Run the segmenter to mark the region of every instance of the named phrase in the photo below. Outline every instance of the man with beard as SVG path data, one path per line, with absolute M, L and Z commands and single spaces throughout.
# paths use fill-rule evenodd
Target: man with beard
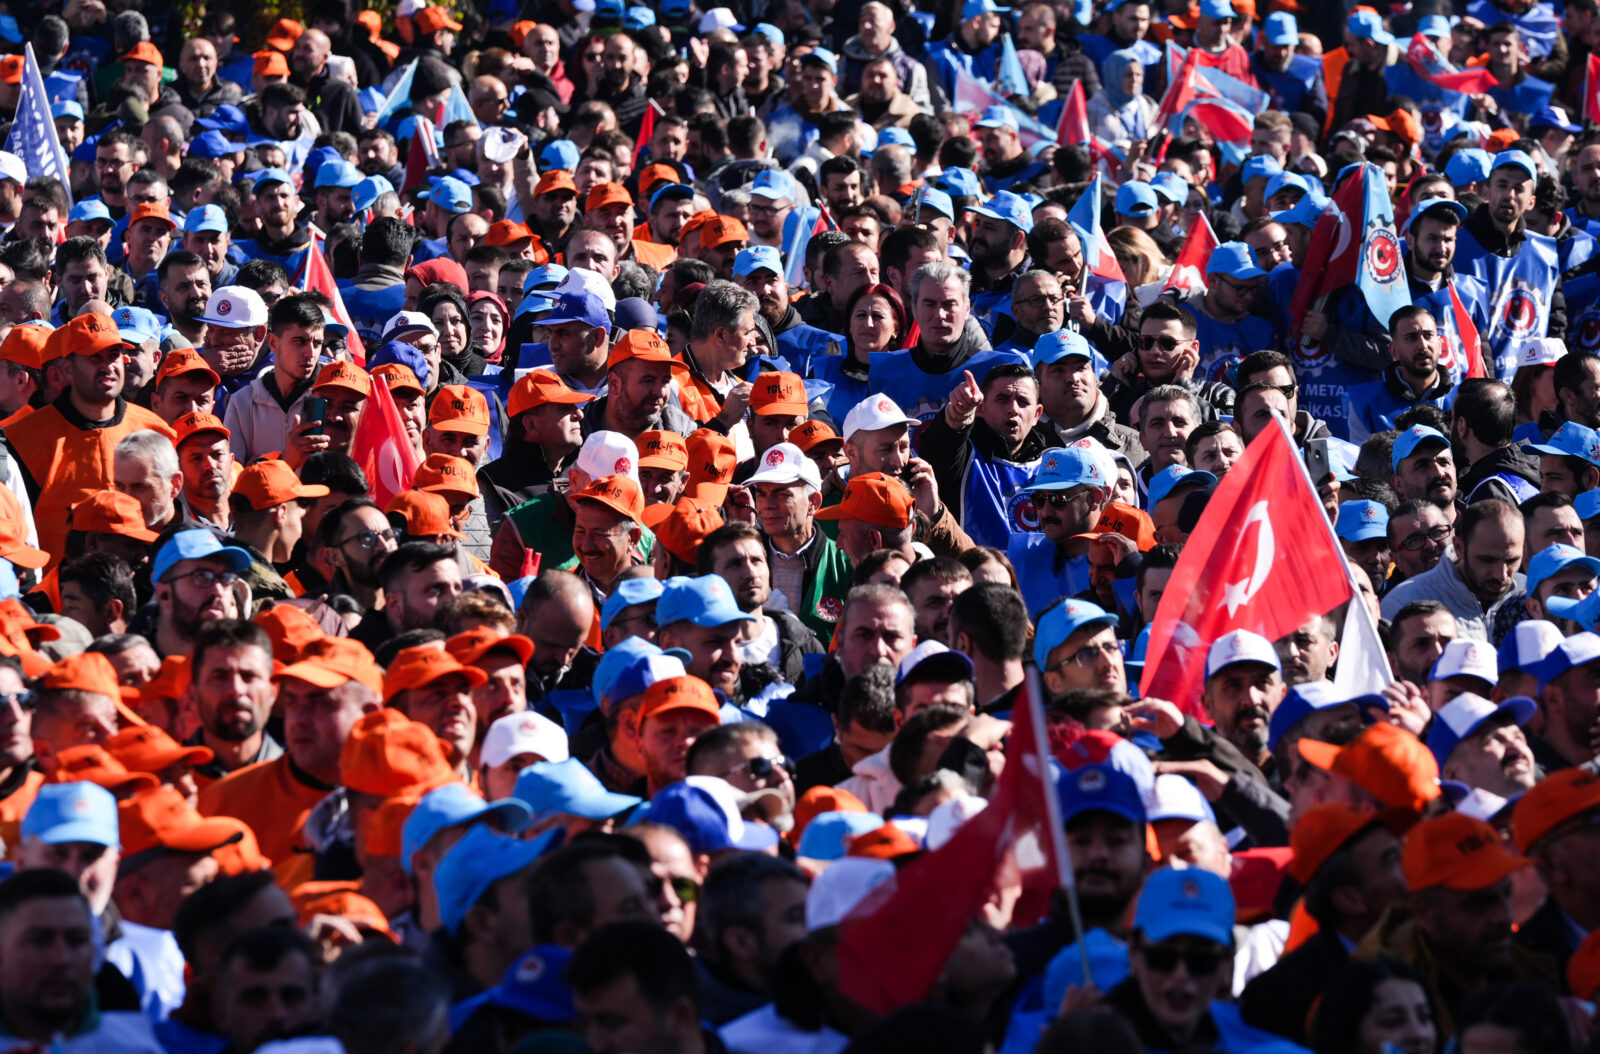
M 727 582 L 719 575 L 709 574 L 695 578 L 677 577 L 667 580 L 656 609 L 656 620 L 659 627 L 658 644 L 664 649 L 680 648 L 690 653 L 684 667 L 688 673 L 703 680 L 735 704 L 746 696 L 740 682 L 742 663 L 739 641 L 749 630 L 752 617 L 738 605 Z
M 291 176 L 286 170 L 274 168 L 266 170 L 256 177 L 252 189 L 255 199 L 255 211 L 261 227 L 254 239 L 238 239 L 237 246 L 249 259 L 266 259 L 289 269 L 293 257 L 309 243 L 310 237 L 308 230 L 298 219 L 301 203 Z
M 200 256 L 192 252 L 181 250 L 168 253 L 156 268 L 160 302 L 165 309 L 173 328 L 192 346 L 201 345 L 206 324 L 200 320 L 211 294 L 211 272 Z
M 692 327 L 683 357 L 689 367 L 691 381 L 707 408 L 721 407 L 709 426 L 724 434 L 744 420 L 753 385 L 741 375 L 751 357 L 758 354 L 760 333 L 755 321 L 760 305 L 757 294 L 720 280 L 708 284 L 697 297 Z M 777 251 L 765 246 L 742 251 L 734 267 L 735 275 L 755 269 L 765 272 L 780 267 Z
M 332 75 L 327 66 L 333 43 L 325 32 L 308 27 L 299 37 L 289 57 L 294 82 L 306 89 L 306 100 L 324 134 L 343 131 L 349 133 L 361 130 L 365 124 L 356 86 L 349 81 Z
M 148 159 L 148 149 L 139 138 L 121 130 L 115 130 L 101 137 L 95 145 L 95 174 L 100 198 L 114 219 L 120 219 L 128 213 L 127 181 Z
M 1414 601 L 1428 599 L 1441 602 L 1456 619 L 1459 637 L 1488 641 L 1488 611 L 1499 601 L 1517 589 L 1526 533 L 1523 518 L 1516 508 L 1496 499 L 1487 499 L 1468 506 L 1456 523 L 1454 559 L 1441 559 L 1435 567 L 1391 589 L 1380 604 L 1383 617 L 1393 619 L 1400 610 Z
M 380 648 L 395 635 L 411 630 L 434 628 L 438 613 L 461 592 L 461 571 L 456 548 L 423 541 L 407 541 L 380 563 L 378 569 L 385 602 L 381 610 L 368 609 L 367 614 L 351 633 L 351 637 L 371 650 Z
M 1032 494 L 1039 521 L 1039 531 L 1014 536 L 1007 551 L 1030 612 L 1036 614 L 1062 597 L 1075 597 L 1090 587 L 1087 535 L 1095 531 L 1110 497 L 1111 486 L 1097 460 L 1086 448 L 1072 447 L 1045 452 L 1030 483 L 1022 489 Z
M 741 250 L 734 258 L 733 281 L 756 297 L 761 315 L 778 341 L 776 351 L 787 358 L 793 368 L 803 376 L 809 373 L 808 366 L 815 358 L 842 353 L 843 339 L 838 335 L 805 323 L 792 301 L 778 250 L 769 246 L 758 246 Z
M 20 844 L 20 825 L 45 777 L 38 769 L 34 755 L 32 735 L 33 709 L 27 704 L 26 691 L 19 658 L 8 656 L 0 658 L 0 767 L 0 834 L 9 846 Z
M 666 182 L 657 187 L 650 196 L 648 215 L 649 240 L 667 246 L 677 247 L 683 226 L 694 213 L 693 200 L 695 196 L 694 188 L 686 184 L 674 182 Z
M 333 572 L 329 587 L 329 593 L 342 593 L 351 597 L 367 612 L 380 611 L 384 606 L 384 595 L 377 567 L 398 547 L 398 536 L 381 508 L 369 497 L 354 497 L 348 499 L 326 515 L 318 528 L 318 544 Z
M 200 720 L 200 727 L 185 745 L 208 747 L 215 755 L 214 761 L 193 767 L 200 789 L 233 771 L 283 755 L 282 746 L 265 730 L 275 699 L 271 640 L 259 626 L 243 620 L 218 619 L 204 624 L 195 635 L 188 694 Z
M 198 206 L 190 210 L 183 225 L 183 249 L 199 257 L 204 263 L 210 275 L 210 289 L 233 284 L 239 268 L 229 260 L 231 234 L 225 211 L 218 205 L 211 204 Z
M 1517 696 L 1497 704 L 1469 691 L 1459 695 L 1437 711 L 1425 741 L 1439 764 L 1441 778 L 1457 781 L 1507 799 L 1523 794 L 1534 786 L 1538 774 L 1531 749 L 1522 729 L 1538 710 L 1534 700 Z
M 1577 193 L 1577 200 L 1564 213 L 1575 227 L 1594 236 L 1600 236 L 1600 144 L 1591 144 L 1582 148 L 1573 159 L 1571 167 L 1571 177 Z
M 314 186 L 315 222 L 324 231 L 331 230 L 334 225 L 351 221 L 356 214 L 352 198 L 352 189 L 362 181 L 362 174 L 353 164 L 342 159 L 334 159 L 323 163 L 315 174 Z
M 174 422 L 177 438 L 176 447 L 181 478 L 181 517 L 186 524 L 229 532 L 233 525 L 230 503 L 234 462 L 228 430 L 215 416 L 202 411 L 194 411 L 179 418 Z
M 636 72 L 637 46 L 627 33 L 619 33 L 606 38 L 601 60 L 601 76 L 592 97 L 609 105 L 615 114 L 617 127 L 630 136 L 636 138 L 645 112 L 650 105 L 644 77 Z M 570 103 L 575 106 L 584 101 L 581 95 L 586 86 L 579 84 L 580 93 L 575 93 Z
M 1449 548 L 1454 531 L 1445 511 L 1429 501 L 1407 500 L 1400 503 L 1390 517 L 1388 533 L 1391 556 L 1394 562 L 1394 573 L 1391 577 L 1390 587 L 1433 568 Z
M 287 600 L 295 595 L 282 576 L 291 570 L 293 554 L 304 533 L 304 520 L 309 499 L 325 497 L 331 491 L 326 485 L 302 485 L 287 463 L 280 459 L 267 459 L 252 464 L 240 473 L 229 500 L 235 529 L 230 538 L 252 554 L 252 567 L 243 575 L 253 598 L 270 597 Z
M 371 393 L 371 378 L 366 372 L 346 361 L 338 360 L 322 367 L 311 389 L 312 395 L 325 400 L 322 433 L 330 439 L 326 450 L 347 453 L 367 399 Z
M 1285 683 L 1290 686 L 1330 679 L 1333 666 L 1339 656 L 1339 645 L 1335 626 L 1332 619 L 1325 615 L 1315 616 L 1293 632 L 1279 639 L 1274 645 L 1279 657 Z
M 552 368 L 561 382 L 574 392 L 592 397 L 607 385 L 610 318 L 604 303 L 596 294 L 584 290 L 561 294 L 553 310 L 542 322 L 547 328 Z M 590 232 L 589 237 L 598 236 L 598 232 Z
M 974 217 L 966 245 L 973 259 L 973 312 L 981 317 L 989 310 L 997 306 L 1008 296 L 1015 281 L 1028 267 L 1027 235 L 1032 230 L 1032 210 L 1027 200 L 1005 191 L 996 194 L 986 204 L 969 208 Z
M 528 217 L 544 244 L 548 246 L 563 245 L 577 218 L 577 189 L 571 173 L 563 169 L 554 169 L 543 173 L 536 186 Z
M 764 245 L 782 250 L 783 232 L 788 215 L 793 211 L 803 194 L 793 176 L 782 170 L 763 171 L 748 188 L 751 198 L 748 227 L 750 245 Z
M 223 545 L 209 529 L 184 529 L 174 533 L 158 552 L 150 570 L 157 606 L 155 632 L 145 634 L 161 656 L 190 656 L 200 627 L 209 619 L 239 617 L 234 584 L 251 564 L 250 554 L 241 548 Z
M 497 524 L 506 510 L 532 498 L 548 488 L 553 480 L 563 473 L 582 444 L 583 405 L 594 400 L 594 396 L 572 390 L 552 371 L 540 369 L 529 372 L 514 384 L 505 403 L 511 431 L 504 439 L 501 457 L 478 469 L 479 488 L 484 497 L 486 517 Z
M 1202 702 L 1218 736 L 1238 750 L 1258 771 L 1270 772 L 1272 756 L 1267 744 L 1272 715 L 1284 698 L 1286 688 L 1277 654 L 1272 644 L 1263 637 L 1245 630 L 1236 630 L 1218 639 L 1207 652 Z
M 1449 371 L 1441 368 L 1444 333 L 1432 314 L 1425 308 L 1412 304 L 1398 309 L 1391 318 L 1390 365 L 1386 367 L 1380 380 L 1352 387 L 1346 394 L 1346 414 L 1349 441 L 1359 444 L 1375 432 L 1395 429 L 1395 420 L 1408 409 L 1424 403 L 1446 409 L 1454 398 L 1454 382 Z
M 819 638 L 794 615 L 780 608 L 766 609 L 771 593 L 767 548 L 759 529 L 750 524 L 735 521 L 715 530 L 703 540 L 698 552 L 698 570 L 701 575 L 718 574 L 728 585 L 739 608 L 748 616 L 736 645 L 740 663 L 747 665 L 769 665 L 787 680 L 794 681 L 804 677 L 804 654 L 823 654 L 825 650 Z
M 1032 155 L 1021 144 L 1017 112 L 1011 106 L 1002 105 L 985 108 L 974 128 L 980 141 L 984 165 L 984 187 L 994 194 L 1009 193 L 1008 188 L 1017 184 L 1032 183 L 1049 171 L 1049 166 Z
M 1298 54 L 1299 30 L 1295 16 L 1287 12 L 1274 12 L 1264 20 L 1255 51 L 1251 55 L 1251 70 L 1259 84 L 1272 95 L 1272 109 L 1287 114 L 1301 112 L 1310 115 L 1319 129 L 1326 121 L 1328 102 L 1322 64 L 1316 57 Z
M 606 359 L 608 394 L 595 401 L 585 415 L 581 426 L 586 437 L 597 431 L 612 431 L 632 439 L 649 430 L 666 429 L 686 436 L 695 430 L 695 423 L 669 398 L 674 360 L 670 348 L 655 330 L 636 329 L 625 332 L 611 348 Z M 701 301 L 697 302 L 696 327 L 706 313 L 703 291 Z M 741 386 L 747 391 L 749 384 L 740 381 L 729 393 Z
M 1427 500 L 1443 511 L 1447 520 L 1456 520 L 1455 501 L 1457 494 L 1455 466 L 1449 440 L 1435 429 L 1419 424 L 1411 427 L 1397 437 L 1393 445 L 1391 485 L 1401 499 Z
M 1040 616 L 1033 646 L 1033 656 L 1047 688 L 1056 698 L 1073 692 L 1102 691 L 1122 696 L 1127 688 L 1126 671 L 1116 637 L 1117 616 L 1088 601 L 1068 599 L 1050 608 Z

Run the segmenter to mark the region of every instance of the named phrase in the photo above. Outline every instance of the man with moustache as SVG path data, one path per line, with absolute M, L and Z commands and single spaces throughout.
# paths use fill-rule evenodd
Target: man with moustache
M 734 282 L 755 295 L 759 303 L 759 315 L 767 323 L 777 343 L 777 352 L 785 357 L 796 372 L 807 375 L 807 365 L 816 357 L 839 354 L 843 344 L 840 336 L 806 323 L 792 302 L 778 251 L 768 245 L 741 250 L 734 258 Z
M 1418 424 L 1411 427 L 1397 437 L 1393 446 L 1391 483 L 1400 499 L 1426 500 L 1440 508 L 1449 520 L 1455 520 L 1456 472 L 1450 442 L 1442 433 L 1425 425 Z
M 223 545 L 209 529 L 182 529 L 172 535 L 157 553 L 150 572 L 157 603 L 155 626 L 131 627 L 146 637 L 163 657 L 173 655 L 190 656 L 201 625 L 209 619 L 239 617 L 238 602 L 234 587 L 240 576 L 250 568 L 253 558 L 242 548 Z
M 160 303 L 164 306 L 174 329 L 193 345 L 200 344 L 206 324 L 201 320 L 211 294 L 211 274 L 201 257 L 186 250 L 176 250 L 166 254 L 156 268 Z
M 735 704 L 745 696 L 741 686 L 742 661 L 738 642 L 753 617 L 739 607 L 727 582 L 720 575 L 709 574 L 697 578 L 677 577 L 668 580 L 658 602 L 656 619 L 660 627 L 658 642 L 663 649 L 682 648 L 691 654 L 685 665 L 686 672 L 703 680 Z
M 342 360 L 333 362 L 321 368 L 311 389 L 311 394 L 326 401 L 322 431 L 329 439 L 327 450 L 348 453 L 352 439 L 366 401 L 371 393 L 371 379 L 369 374 L 350 363 Z
M 270 639 L 260 627 L 248 621 L 220 619 L 206 624 L 196 633 L 192 658 L 189 693 L 202 725 L 185 743 L 212 749 L 215 760 L 193 767 L 201 788 L 235 770 L 280 756 L 284 749 L 266 730 L 276 694 L 272 680 L 274 668 Z
M 1392 620 L 1403 607 L 1417 600 L 1434 600 L 1443 604 L 1456 619 L 1459 637 L 1488 641 L 1488 613 L 1499 601 L 1517 591 L 1525 539 L 1525 523 L 1517 508 L 1496 499 L 1487 499 L 1468 506 L 1457 518 L 1453 559 L 1441 559 L 1435 567 L 1393 587 L 1381 601 L 1382 617 Z
M 178 418 L 173 424 L 177 434 L 176 446 L 182 483 L 180 499 L 182 521 L 189 526 L 207 527 L 226 532 L 231 531 L 233 524 L 230 505 L 234 462 L 228 429 L 210 413 L 195 411 Z
M 1039 520 L 1040 531 L 1013 535 L 1007 550 L 1030 613 L 1035 614 L 1064 596 L 1076 596 L 1089 588 L 1088 538 L 1082 537 L 1095 531 L 1110 496 L 1111 484 L 1095 457 L 1083 447 L 1054 448 L 1044 454 L 1030 484 L 1020 489 L 1031 494 Z
M 370 497 L 353 497 L 347 499 L 326 515 L 318 528 L 318 548 L 324 552 L 333 572 L 329 587 L 329 593 L 342 593 L 351 597 L 368 613 L 384 608 L 384 593 L 378 571 L 383 559 L 398 548 L 399 539 L 383 510 Z

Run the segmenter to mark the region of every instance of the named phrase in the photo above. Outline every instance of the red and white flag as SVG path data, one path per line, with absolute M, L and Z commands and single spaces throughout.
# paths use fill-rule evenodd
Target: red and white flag
M 1086 108 L 1086 99 L 1081 80 L 1074 79 L 1063 105 L 1056 133 L 1058 143 L 1065 145 L 1089 145 L 1092 135 Z
M 314 235 L 304 255 L 301 267 L 295 276 L 292 284 L 306 291 L 315 291 L 328 297 L 332 303 L 331 310 L 336 320 L 347 328 L 346 347 L 355 363 L 365 369 L 366 357 L 364 345 L 359 336 L 342 299 L 336 280 L 322 250 L 323 238 Z
M 350 454 L 365 474 L 374 500 L 383 508 L 396 496 L 410 489 L 419 461 L 385 378 L 376 377 L 352 436 Z
M 1356 595 L 1349 574 L 1331 574 L 1329 569 L 1345 567 L 1344 556 L 1287 428 L 1279 419 L 1278 426 L 1265 428 L 1251 443 L 1214 492 L 1175 567 L 1153 623 L 1140 697 L 1166 699 L 1190 714 L 1200 715 L 1204 660 L 1210 644 L 1226 633 L 1243 628 L 1275 641 L 1298 629 L 1312 616 L 1332 611 Z
M 892 879 L 875 889 L 844 921 L 837 956 L 841 989 L 859 1004 L 882 1015 L 926 997 L 970 921 L 977 917 L 1003 874 L 1020 874 L 1025 900 L 1044 902 L 1044 895 L 1071 882 L 1072 877 L 1054 785 L 1037 673 L 1032 673 L 1014 709 L 1004 768 L 986 808 L 962 825 L 946 844 L 901 868 Z
M 1176 258 L 1164 288 L 1204 293 L 1208 287 L 1205 278 L 1206 265 L 1219 243 L 1218 239 L 1205 216 L 1202 212 L 1188 231 L 1184 242 Z
M 1582 106 L 1582 123 L 1587 124 L 1600 123 L 1600 54 L 1591 53 L 1588 57 L 1583 87 Z

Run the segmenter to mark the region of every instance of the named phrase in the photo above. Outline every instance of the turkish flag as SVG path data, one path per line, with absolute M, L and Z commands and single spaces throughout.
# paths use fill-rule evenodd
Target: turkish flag
M 1204 275 L 1207 263 L 1219 244 L 1218 240 L 1203 212 L 1189 230 L 1174 263 L 1164 288 L 1204 293 L 1207 287 Z
M 1317 300 L 1340 288 L 1353 285 L 1357 281 L 1365 211 L 1364 182 L 1362 170 L 1358 168 L 1335 190 L 1331 205 L 1317 221 L 1289 308 L 1292 338 L 1298 340 L 1305 311 Z
M 1024 903 L 1048 904 L 1048 895 L 1072 879 L 1054 785 L 1037 673 L 1031 672 L 1012 714 L 1013 726 L 1007 742 L 1004 768 L 985 808 L 961 826 L 945 845 L 916 859 L 875 890 L 844 920 L 837 956 L 841 990 L 859 1004 L 882 1015 L 925 998 L 970 921 L 978 916 L 1003 875 L 1021 881 Z M 1037 920 L 1020 915 L 1013 920 L 1020 925 Z
M 1213 641 L 1232 630 L 1246 629 L 1274 641 L 1301 627 L 1312 615 L 1328 613 L 1354 596 L 1342 552 L 1286 426 L 1280 421 L 1261 431 L 1217 487 L 1176 564 L 1153 623 L 1140 697 L 1165 699 L 1199 717 L 1205 654 Z
M 1081 80 L 1074 79 L 1072 86 L 1064 102 L 1057 130 L 1057 141 L 1062 144 L 1083 145 L 1090 143 L 1091 139 L 1090 125 L 1087 116 L 1085 95 Z
M 1600 123 L 1600 54 L 1589 54 L 1583 86 L 1582 107 L 1582 123 L 1587 124 Z
M 304 257 L 300 271 L 292 282 L 302 290 L 322 293 L 332 301 L 332 312 L 336 320 L 347 327 L 346 346 L 354 362 L 365 369 L 366 357 L 364 345 L 360 338 L 345 306 L 336 281 L 322 249 L 322 237 L 313 236 Z
M 1166 129 L 1173 118 L 1185 112 L 1198 96 L 1196 65 L 1196 49 L 1190 49 L 1164 93 L 1153 126 L 1158 129 Z
M 351 440 L 350 454 L 366 475 L 373 499 L 383 508 L 396 496 L 410 489 L 419 462 L 385 378 L 375 376 L 371 394 L 364 406 Z

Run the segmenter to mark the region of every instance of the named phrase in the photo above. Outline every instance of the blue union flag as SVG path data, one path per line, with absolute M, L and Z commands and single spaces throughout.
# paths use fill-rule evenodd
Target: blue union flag
M 23 161 L 29 176 L 49 176 L 55 178 L 67 189 L 70 201 L 71 194 L 68 162 L 57 135 L 43 78 L 30 42 L 26 47 L 24 74 L 14 122 L 5 143 L 4 150 L 17 156 Z

